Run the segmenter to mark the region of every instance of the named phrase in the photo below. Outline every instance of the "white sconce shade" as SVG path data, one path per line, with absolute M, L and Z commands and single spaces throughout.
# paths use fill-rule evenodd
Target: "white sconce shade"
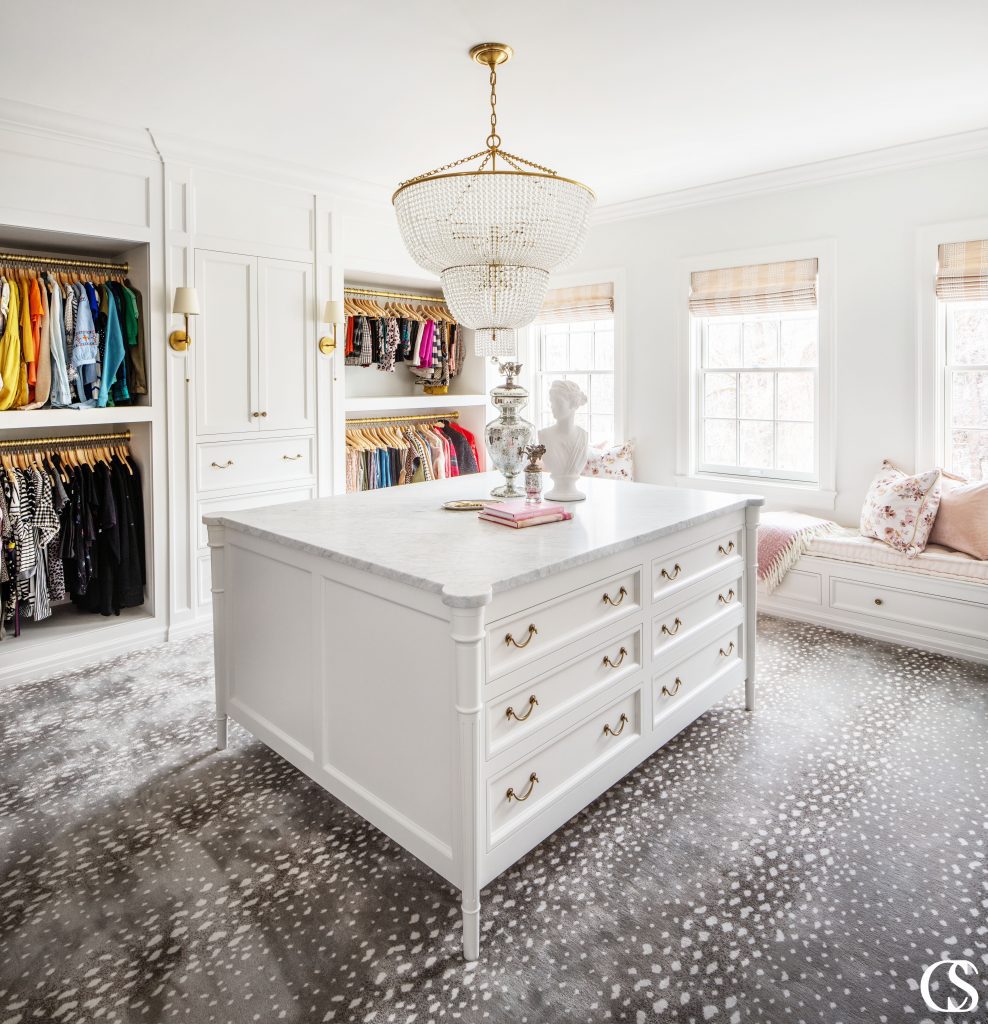
M 192 315 L 198 315 L 200 311 L 198 296 L 195 287 L 176 287 L 173 308 L 173 314 Z
M 340 325 L 344 323 L 345 318 L 343 302 L 340 300 L 328 300 L 325 305 L 324 315 L 323 319 L 325 323 L 332 325 Z

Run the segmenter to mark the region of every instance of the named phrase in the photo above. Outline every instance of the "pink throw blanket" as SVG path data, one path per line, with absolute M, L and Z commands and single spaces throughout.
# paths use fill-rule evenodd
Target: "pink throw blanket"
M 834 522 L 795 512 L 769 512 L 762 515 L 758 530 L 758 578 L 770 594 L 781 582 L 787 573 L 808 548 L 813 538 L 819 534 L 832 532 L 838 526 Z

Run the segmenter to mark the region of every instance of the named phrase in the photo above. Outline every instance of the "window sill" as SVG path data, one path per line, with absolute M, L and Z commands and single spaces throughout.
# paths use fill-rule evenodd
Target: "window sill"
M 674 478 L 676 487 L 687 487 L 735 493 L 762 494 L 771 506 L 795 509 L 808 509 L 824 512 L 832 512 L 836 505 L 837 491 L 824 490 L 813 484 L 801 484 L 751 477 L 716 476 L 711 474 L 697 474 L 687 475 L 677 474 Z

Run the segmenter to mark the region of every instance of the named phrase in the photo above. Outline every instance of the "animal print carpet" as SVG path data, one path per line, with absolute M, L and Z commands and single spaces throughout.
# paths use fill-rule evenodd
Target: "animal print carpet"
M 777 1022 L 843 1024 L 982 1020 L 988 995 L 988 739 L 988 671 L 973 665 L 766 617 L 760 623 L 760 702 L 754 716 L 740 710 L 740 691 L 689 728 L 483 892 L 481 962 L 461 961 L 458 895 L 426 868 L 232 723 L 229 750 L 213 750 L 210 641 L 203 636 L 0 694 L 0 1024 L 31 1022 L 417 1022 Z M 919 986 L 925 967 L 950 957 L 978 966 L 979 1012 L 951 1017 L 926 1009 Z M 938 974 L 931 990 L 935 999 L 965 996 Z

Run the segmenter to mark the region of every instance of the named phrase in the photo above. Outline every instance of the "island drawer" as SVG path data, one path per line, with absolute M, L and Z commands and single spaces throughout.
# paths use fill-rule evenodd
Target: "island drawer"
M 639 686 L 583 720 L 572 729 L 491 778 L 487 786 L 488 830 L 489 846 L 493 846 L 528 822 L 557 797 L 577 784 L 640 738 L 642 731 L 643 687 Z
M 652 682 L 653 725 L 686 704 L 699 699 L 708 682 L 738 664 L 741 658 L 742 628 L 740 624 L 714 634 L 689 656 L 655 675 Z
M 642 573 L 639 565 L 591 583 L 550 601 L 535 605 L 491 624 L 487 631 L 487 653 L 488 679 L 513 670 L 560 649 L 579 637 L 602 628 L 623 617 L 640 611 L 642 606 Z
M 492 758 L 511 746 L 539 732 L 545 732 L 564 715 L 608 688 L 620 686 L 632 675 L 641 669 L 643 661 L 642 627 L 640 623 L 578 657 L 512 687 L 502 694 L 487 701 L 485 711 L 488 758 Z
M 305 436 L 226 442 L 211 442 L 197 446 L 197 479 L 200 492 L 246 487 L 261 484 L 276 486 L 291 484 L 314 475 L 313 437 Z
M 664 610 L 652 618 L 652 651 L 655 658 L 661 657 L 668 664 L 666 656 L 674 649 L 681 649 L 689 639 L 696 636 L 700 630 L 714 632 L 727 628 L 728 624 L 739 623 L 742 618 L 741 603 L 742 583 L 739 577 L 702 590 L 699 594 L 685 596 L 682 603 L 673 602 L 666 605 Z
M 739 523 L 724 521 L 692 530 L 679 540 L 677 545 L 659 554 L 651 563 L 652 600 L 658 602 L 715 572 L 731 565 L 739 576 L 743 570 L 742 555 L 743 530 Z

